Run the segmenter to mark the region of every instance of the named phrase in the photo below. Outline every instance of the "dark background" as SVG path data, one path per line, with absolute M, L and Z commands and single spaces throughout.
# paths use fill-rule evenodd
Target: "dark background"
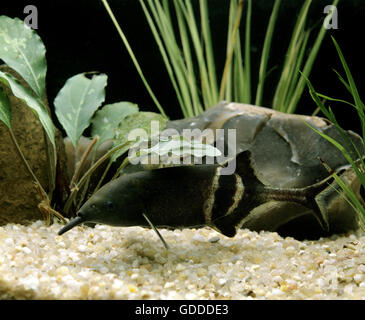
M 24 7 L 29 4 L 37 6 L 39 15 L 38 20 L 38 32 L 46 46 L 48 63 L 47 84 L 48 99 L 51 103 L 60 89 L 68 78 L 78 73 L 89 71 L 99 71 L 107 74 L 109 78 L 106 93 L 106 102 L 129 101 L 139 104 L 141 110 L 157 111 L 144 86 L 117 32 L 100 0 L 52 0 L 44 1 L 2 0 L 0 14 L 23 19 L 27 16 L 23 12 Z M 339 43 L 354 75 L 360 94 L 364 93 L 365 81 L 362 43 L 364 39 L 365 7 L 364 0 L 341 0 L 338 6 L 338 15 L 339 29 L 329 31 L 323 43 L 310 78 L 317 91 L 338 98 L 350 100 L 351 98 L 341 84 L 332 69 L 338 70 L 344 74 L 329 34 L 333 35 Z M 183 117 L 158 50 L 146 21 L 138 0 L 108 0 L 136 55 L 153 90 L 171 119 L 175 119 Z M 270 76 L 264 95 L 264 106 L 271 107 L 270 103 L 279 73 L 297 15 L 304 1 L 294 0 L 283 0 L 273 41 L 271 54 L 268 68 L 279 66 Z M 252 70 L 254 88 L 257 79 L 259 59 L 268 21 L 274 0 L 254 0 L 252 22 Z M 218 62 L 218 75 L 222 72 L 225 56 L 225 42 L 229 0 L 208 0 L 215 54 Z M 347 105 L 334 105 L 334 109 L 343 126 L 359 132 L 358 120 L 355 113 Z M 331 4 L 333 0 L 313 0 L 309 17 L 309 27 L 321 21 L 325 15 L 322 11 L 326 5 Z M 309 115 L 315 110 L 315 106 L 306 90 L 296 112 Z

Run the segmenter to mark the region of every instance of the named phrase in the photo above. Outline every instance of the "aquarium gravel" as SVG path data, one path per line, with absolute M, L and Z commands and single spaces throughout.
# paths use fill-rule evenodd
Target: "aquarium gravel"
M 276 233 L 240 230 L 235 238 L 227 238 L 208 228 L 176 230 L 172 231 L 161 229 L 161 233 L 171 248 L 167 250 L 152 230 L 136 227 L 122 228 L 97 225 L 94 229 L 82 225 L 61 236 L 56 233 L 62 226 L 56 223 L 48 227 L 40 220 L 28 226 L 11 224 L 0 227 L 0 298 L 7 299 L 211 299 L 365 299 L 365 234 L 360 231 L 342 236 L 334 236 L 313 241 L 298 241 L 289 237 L 283 238 Z

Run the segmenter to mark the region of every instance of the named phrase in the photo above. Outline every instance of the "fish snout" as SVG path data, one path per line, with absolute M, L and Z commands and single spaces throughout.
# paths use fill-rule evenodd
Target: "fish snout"
M 86 221 L 86 220 L 82 213 L 79 212 L 78 215 L 62 228 L 60 230 L 58 233 L 58 235 L 61 235 L 78 225 Z

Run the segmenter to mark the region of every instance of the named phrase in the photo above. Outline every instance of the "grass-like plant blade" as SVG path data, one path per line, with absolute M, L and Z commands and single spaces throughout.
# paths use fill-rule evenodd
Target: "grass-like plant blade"
M 29 85 L 39 98 L 43 98 L 45 91 L 45 80 L 47 68 L 45 55 L 46 51 L 45 47 L 41 39 L 34 30 L 33 30 L 17 17 L 13 19 L 6 16 L 0 16 L 0 59 L 4 61 L 8 66 L 18 72 L 21 76 Z
M 349 68 L 345 58 L 338 44 L 334 38 L 332 37 L 333 42 L 335 46 L 343 67 L 346 73 L 347 81 L 348 79 L 348 85 L 345 87 L 349 88 L 353 98 L 354 99 L 355 107 L 357 110 L 358 115 L 361 122 L 363 139 L 365 138 L 365 106 L 360 97 L 358 90 L 351 72 Z
M 219 96 L 220 101 L 227 97 L 227 90 L 229 95 L 231 93 L 231 89 L 229 85 L 231 80 L 232 64 L 232 60 L 234 53 L 235 48 L 235 44 L 238 38 L 239 28 L 241 21 L 243 9 L 243 0 L 239 0 L 236 11 L 231 2 L 230 19 L 231 23 L 233 23 L 229 28 L 229 32 L 227 46 L 227 54 L 220 87 Z M 233 20 L 233 16 L 235 17 Z
M 220 85 L 219 98 L 220 101 L 224 100 L 228 101 L 232 101 L 232 67 L 233 69 L 232 63 L 227 65 L 227 61 L 226 63 Z M 229 15 L 227 36 L 226 49 L 226 62 L 229 56 L 231 47 L 232 37 L 234 26 L 237 9 L 237 0 L 233 0 L 230 2 Z M 226 76 L 225 83 L 224 87 L 226 88 L 222 89 L 223 80 L 223 76 Z
M 171 18 L 168 5 L 164 1 L 164 6 L 160 4 L 160 0 L 153 1 L 148 1 L 149 7 L 152 13 L 153 18 L 160 33 L 170 61 L 173 69 L 173 74 L 171 78 L 176 78 L 177 87 L 174 87 L 182 110 L 185 117 L 194 116 L 199 104 L 196 99 L 197 89 L 195 81 L 195 77 L 193 73 L 192 60 L 190 54 L 190 49 L 188 45 L 187 34 L 182 15 L 178 2 L 174 2 L 175 6 L 176 15 L 178 19 L 179 29 L 181 33 L 180 36 L 183 46 L 183 53 L 180 49 Z M 165 61 L 166 68 L 168 66 Z
M 294 94 L 296 89 L 297 89 L 298 80 L 300 76 L 299 70 L 301 70 L 303 61 L 304 59 L 304 55 L 305 55 L 310 34 L 310 30 L 306 30 L 308 31 L 303 31 L 302 35 L 301 33 L 301 38 L 298 44 L 299 48 L 296 61 L 293 64 L 292 75 L 288 90 L 288 91 L 285 102 L 285 106 L 289 106 Z M 291 113 L 290 110 L 286 110 L 286 112 Z M 301 94 L 297 96 L 300 98 Z
M 343 77 L 337 70 L 333 69 L 333 70 L 337 75 L 342 84 L 343 84 L 350 94 L 351 94 L 351 88 L 350 86 Z
M 16 97 L 23 101 L 27 106 L 33 110 L 38 117 L 48 137 L 54 148 L 55 148 L 55 134 L 53 122 L 48 113 L 47 107 L 39 97 L 36 97 L 32 90 L 28 88 L 23 86 L 16 78 L 9 74 L 0 71 L 0 81 L 8 87 L 9 87 L 15 97 Z
M 0 86 L 0 121 L 1 121 L 10 129 L 12 125 L 11 122 L 12 118 L 11 113 L 11 105 L 8 97 L 2 88 Z
M 318 134 L 322 136 L 324 138 L 331 143 L 342 152 L 344 156 L 349 163 L 353 163 L 354 162 L 351 157 L 350 155 L 344 146 L 334 139 L 320 131 L 316 129 L 307 123 L 305 124 L 307 125 Z
M 241 45 L 240 41 L 236 41 L 235 48 L 233 66 L 232 64 L 233 72 L 233 91 L 231 94 L 234 98 L 233 97 L 234 101 L 247 102 L 246 95 L 245 82 L 246 84 L 245 74 L 244 61 L 243 63 Z M 231 90 L 232 92 L 232 87 Z
M 345 100 L 334 98 L 328 96 L 323 94 L 317 93 L 318 96 L 326 100 L 335 101 L 333 102 L 338 102 L 350 105 L 351 106 L 356 109 L 356 106 L 352 103 L 349 102 Z
M 66 214 L 68 213 L 71 207 L 71 206 L 80 190 L 81 190 L 90 178 L 90 177 L 100 165 L 111 157 L 114 153 L 123 148 L 125 148 L 125 145 L 120 145 L 116 146 L 111 149 L 93 164 L 77 183 L 75 187 L 72 189 L 70 194 L 64 206 L 63 212 Z
M 357 176 L 363 185 L 365 186 L 365 175 L 360 168 L 358 164 L 358 163 L 360 159 L 360 163 L 364 164 L 361 156 L 359 160 L 358 160 L 354 160 L 348 149 L 350 144 L 347 142 L 345 147 L 340 143 L 331 137 L 320 131 L 315 129 L 308 124 L 306 123 L 309 127 L 311 127 L 314 131 L 320 135 L 332 144 L 339 150 L 340 150 L 343 155 L 354 170 Z M 337 124 L 335 124 L 341 133 L 342 137 L 343 135 L 343 129 Z M 357 153 L 360 154 L 358 151 L 357 149 Z M 347 139 L 345 138 L 345 143 Z
M 354 100 L 354 104 L 342 100 L 326 97 L 328 99 L 336 101 L 345 103 L 355 108 L 358 114 L 361 123 L 363 140 L 365 136 L 365 116 L 364 112 L 365 106 L 362 101 L 360 97 L 354 80 L 350 70 L 341 50 L 336 40 L 332 36 L 332 39 L 336 48 L 337 52 L 347 76 L 348 82 L 335 70 L 334 70 L 345 87 L 350 93 Z M 329 112 L 322 106 L 322 112 L 328 117 L 334 118 L 333 113 L 329 114 Z M 308 79 L 305 80 L 309 83 L 310 91 L 314 93 L 314 88 L 310 83 Z M 315 95 L 324 96 L 319 94 L 318 94 Z M 338 124 L 339 130 L 341 129 Z
M 356 161 L 354 161 L 346 149 L 338 142 L 332 138 L 322 132 L 318 130 L 317 130 L 308 124 L 306 123 L 307 125 L 313 129 L 313 130 L 324 138 L 331 143 L 342 152 L 347 161 L 349 162 L 354 170 L 362 185 L 365 186 L 365 175 L 360 168 Z M 346 194 L 351 200 L 356 207 L 362 212 L 364 212 L 364 209 L 359 201 L 353 191 L 346 186 L 341 179 L 337 176 L 336 180 L 341 187 L 345 192 Z
M 197 1 L 200 15 L 199 22 L 191 0 L 177 0 L 172 2 L 167 0 L 139 0 L 159 49 L 182 111 L 185 117 L 196 116 L 219 101 L 224 100 L 251 103 L 252 98 L 251 69 L 251 23 L 253 0 L 248 0 L 245 30 L 245 42 L 241 49 L 239 26 L 241 22 L 244 0 L 230 0 L 227 40 L 226 58 L 218 89 L 217 87 L 216 68 L 214 58 L 212 38 L 209 20 L 208 0 Z M 272 104 L 274 108 L 286 112 L 293 112 L 304 90 L 305 83 L 298 73 L 304 63 L 304 74 L 309 74 L 316 57 L 325 32 L 324 27 L 319 33 L 308 58 L 306 58 L 306 47 L 309 42 L 309 31 L 305 30 L 307 17 L 312 0 L 306 0 L 303 4 L 294 27 L 279 81 L 276 89 Z M 254 103 L 260 105 L 262 101 L 265 80 L 268 74 L 267 68 L 272 40 L 280 6 L 282 0 L 276 0 L 273 7 L 265 37 L 265 41 L 261 57 L 259 79 Z M 154 97 L 135 56 L 126 38 L 114 16 L 106 0 L 101 0 L 105 6 L 151 96 Z M 170 5 L 174 8 L 174 12 L 170 11 Z M 340 0 L 334 0 L 335 6 Z
M 244 78 L 245 82 L 244 86 L 245 90 L 245 95 L 244 93 L 245 98 L 243 102 L 247 103 L 251 103 L 251 30 L 252 8 L 252 0 L 248 0 L 247 12 L 246 17 L 245 42 L 245 47 L 244 51 L 245 57 Z
M 153 92 L 146 79 L 138 61 L 134 54 L 132 49 L 125 35 L 122 30 L 113 13 L 107 1 L 108 0 L 101 0 L 105 7 L 110 17 L 120 36 L 135 66 L 135 67 L 143 82 L 152 99 L 160 112 L 165 116 L 166 116 L 164 110 Z
M 198 29 L 197 24 L 192 5 L 190 0 L 186 0 L 184 6 L 182 0 L 176 0 L 180 3 L 182 11 L 185 16 L 188 27 L 189 25 L 189 30 L 191 38 L 195 52 L 199 70 L 200 74 L 200 78 L 202 95 L 202 99 L 204 104 L 204 108 L 206 109 L 213 106 L 216 102 L 213 95 L 209 82 L 209 77 L 206 62 L 203 51 L 203 45 L 200 39 L 201 35 Z
M 264 89 L 265 80 L 267 75 L 267 66 L 270 54 L 272 40 L 275 28 L 276 23 L 281 2 L 281 0 L 276 0 L 273 7 L 268 26 L 266 33 L 263 47 L 262 51 L 261 58 L 259 73 L 259 77 L 257 89 L 256 96 L 255 104 L 259 106 L 262 102 L 262 100 Z
M 345 147 L 343 147 L 343 150 L 347 152 L 352 149 L 353 142 L 352 144 L 352 142 L 348 137 L 347 133 L 341 127 L 338 123 L 338 122 L 331 108 L 327 109 L 317 93 L 314 88 L 310 81 L 305 75 L 301 73 L 302 76 L 305 80 L 309 89 L 310 95 L 324 115 L 335 125 L 343 140 L 345 145 Z M 362 157 L 356 149 L 356 148 L 355 149 L 360 159 Z M 347 157 L 350 157 L 349 153 Z M 342 149 L 340 150 L 343 152 Z
M 148 23 L 152 32 L 159 49 L 172 84 L 174 88 L 179 104 L 181 107 L 184 117 L 188 117 L 190 115 L 186 111 L 186 109 L 180 89 L 180 88 L 175 78 L 174 72 L 172 67 L 173 61 L 170 62 L 170 59 L 167 50 L 164 45 L 161 37 L 157 29 L 158 21 L 154 22 L 143 0 L 140 0 L 140 3 L 146 17 Z M 150 6 L 154 6 L 152 2 L 149 2 Z
M 107 84 L 107 77 L 105 74 L 97 75 L 93 75 L 91 79 L 89 79 L 83 74 L 79 74 L 68 79 L 63 87 L 59 92 L 54 100 L 55 112 L 61 124 L 65 130 L 67 135 L 70 139 L 75 148 L 84 130 L 90 125 L 93 114 L 104 101 L 105 99 L 105 88 Z
M 332 38 L 333 42 L 336 48 L 338 55 L 340 58 L 343 67 L 346 73 L 347 78 L 351 91 L 353 97 L 356 105 L 358 106 L 360 112 L 364 113 L 364 107 L 364 105 L 360 98 L 356 85 L 351 72 L 349 68 L 345 58 L 338 44 L 334 38 L 333 36 Z M 363 107 L 363 108 L 359 108 L 362 107 Z
M 306 0 L 302 7 L 295 25 L 287 52 L 283 67 L 281 76 L 274 96 L 273 103 L 273 108 L 280 111 L 285 112 L 286 110 L 285 101 L 287 100 L 287 96 L 292 77 L 295 70 L 294 68 L 299 49 L 301 36 L 304 32 L 305 24 L 308 13 L 312 0 Z
M 365 120 L 364 111 L 365 107 L 360 98 L 356 85 L 346 61 L 337 42 L 333 39 L 334 44 L 343 67 L 346 73 L 348 82 L 337 72 L 340 80 L 353 96 L 354 100 L 354 104 L 348 102 L 343 100 L 332 98 L 316 93 L 308 78 L 302 74 L 304 80 L 306 81 L 313 99 L 321 110 L 326 116 L 327 118 L 331 120 L 339 131 L 344 140 L 344 145 L 341 144 L 325 134 L 312 128 L 315 131 L 330 142 L 340 150 L 352 167 L 363 187 L 365 187 L 365 175 L 364 170 L 365 166 L 364 159 L 364 151 L 359 150 L 352 141 L 347 141 L 349 140 L 344 131 L 338 123 L 334 114 L 331 108 L 326 108 L 321 102 L 320 97 L 324 97 L 328 100 L 345 103 L 353 107 L 357 110 L 359 118 L 360 119 L 363 133 L 363 142 L 365 135 Z M 345 199 L 354 209 L 358 214 L 361 227 L 364 228 L 365 224 L 365 209 L 363 205 L 352 190 L 343 182 L 341 178 L 334 174 L 335 179 L 345 194 Z M 350 154 L 351 147 L 356 150 L 357 159 Z
M 118 127 L 122 120 L 127 116 L 138 112 L 139 110 L 137 105 L 129 102 L 119 102 L 117 103 L 105 105 L 102 109 L 97 111 L 92 121 L 92 129 L 91 133 L 93 137 L 97 135 L 99 138 L 95 148 L 99 145 L 105 141 L 109 139 L 113 139 L 115 135 L 115 131 Z
M 334 179 L 343 191 L 345 195 L 344 196 L 345 199 L 348 204 L 357 212 L 361 222 L 364 223 L 365 221 L 365 209 L 362 204 L 354 193 L 344 182 L 338 175 L 335 171 L 333 174 Z
M 215 63 L 212 42 L 211 37 L 211 33 L 209 21 L 209 13 L 207 0 L 199 0 L 200 5 L 201 25 L 205 51 L 206 60 L 208 69 L 209 81 L 211 88 L 212 97 L 213 101 L 218 101 L 218 88 L 217 83 Z
M 184 115 L 188 117 L 194 115 L 194 107 L 191 95 L 191 83 L 189 80 L 191 79 L 190 68 L 188 64 L 185 60 L 176 39 L 173 23 L 172 23 L 169 12 L 168 7 L 163 7 L 159 0 L 153 1 L 148 1 L 149 6 L 156 24 L 163 40 L 172 67 L 174 72 L 173 77 L 175 77 L 178 85 L 178 90 L 174 89 L 181 98 L 180 104 L 183 111 Z M 175 4 L 177 17 L 179 17 L 178 5 Z M 182 31 L 186 30 L 179 25 Z M 184 40 L 184 32 L 182 35 L 182 40 Z
M 365 209 L 357 197 L 354 193 L 338 175 L 336 171 L 329 167 L 327 163 L 322 160 L 321 159 L 322 164 L 334 179 L 343 192 L 342 192 L 332 185 L 331 186 L 339 195 L 343 197 L 348 204 L 353 208 L 355 212 L 359 213 L 360 220 L 363 222 L 365 221 L 364 216 L 365 218 Z
M 186 74 L 189 87 L 190 94 L 189 95 L 191 99 L 192 107 L 186 110 L 190 117 L 194 115 L 195 116 L 203 112 L 203 108 L 201 102 L 198 90 L 198 83 L 196 75 L 193 56 L 190 44 L 190 40 L 187 29 L 186 21 L 180 6 L 178 2 L 174 0 L 175 11 L 179 28 L 181 42 L 182 44 L 182 51 L 184 60 L 184 64 L 186 64 Z
M 346 73 L 346 76 L 348 81 L 347 85 L 344 79 L 340 77 L 340 79 L 345 86 L 350 92 L 351 93 L 354 100 L 354 104 L 358 114 L 361 124 L 362 130 L 362 134 L 364 145 L 364 149 L 365 147 L 365 114 L 364 109 L 365 111 L 365 106 L 361 99 L 356 85 L 353 77 L 346 60 L 338 44 L 334 38 L 332 36 L 332 39 L 339 57 L 341 61 L 341 63 Z
M 308 77 L 311 71 L 317 56 L 323 40 L 327 30 L 324 26 L 321 26 L 319 33 L 309 55 L 304 66 L 303 73 L 305 75 Z M 292 114 L 295 110 L 300 98 L 301 97 L 306 85 L 304 78 L 299 78 L 299 80 L 295 91 L 290 98 L 290 102 L 287 106 L 287 112 Z M 332 6 L 337 6 L 339 0 L 334 0 Z

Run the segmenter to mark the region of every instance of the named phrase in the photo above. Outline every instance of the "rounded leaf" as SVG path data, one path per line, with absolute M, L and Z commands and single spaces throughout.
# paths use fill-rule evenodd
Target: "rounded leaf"
M 59 120 L 75 148 L 84 130 L 90 125 L 92 116 L 99 107 L 105 101 L 105 88 L 107 84 L 107 77 L 105 74 L 97 75 L 93 75 L 91 79 L 87 78 L 84 73 L 72 77 L 67 80 L 63 88 L 59 92 L 54 101 L 55 108 L 55 112 Z
M 17 17 L 13 19 L 6 16 L 0 16 L 0 59 L 4 61 L 8 66 L 18 72 L 23 79 L 27 82 L 39 98 L 43 98 L 45 90 L 45 82 L 47 67 L 45 55 L 46 51 L 45 47 L 41 39 L 34 30 L 33 30 Z
M 92 136 L 99 136 L 98 145 L 105 141 L 109 139 L 113 139 L 115 135 L 115 131 L 118 127 L 122 120 L 127 116 L 138 112 L 138 105 L 128 102 L 119 102 L 117 103 L 105 105 L 102 109 L 97 111 L 92 121 Z

